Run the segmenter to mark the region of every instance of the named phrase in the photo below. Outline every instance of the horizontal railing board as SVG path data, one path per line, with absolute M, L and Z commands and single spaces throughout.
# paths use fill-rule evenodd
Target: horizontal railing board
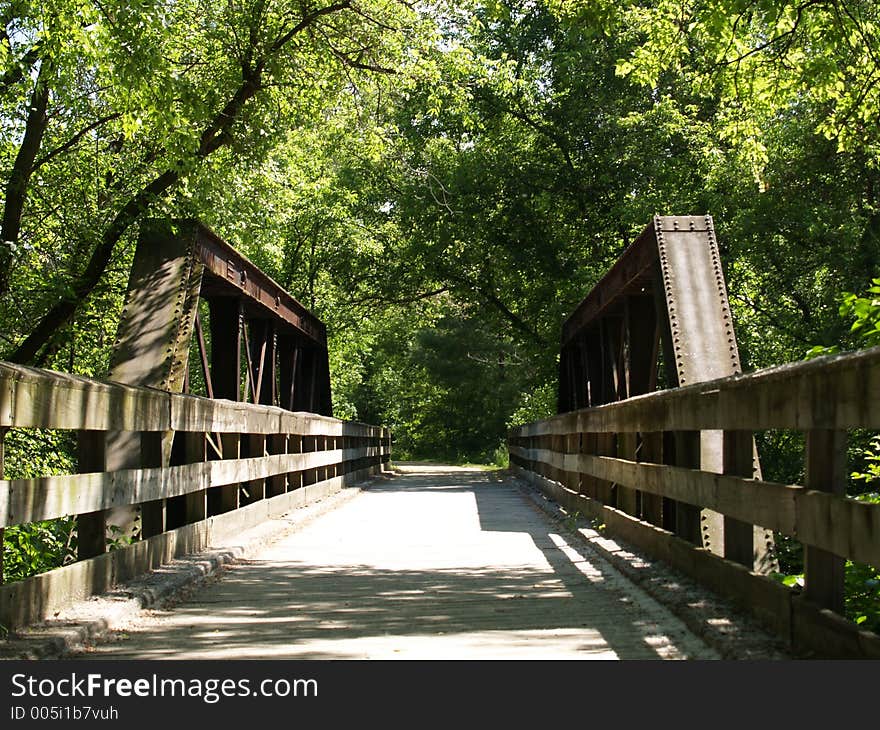
M 178 496 L 214 487 L 267 478 L 280 474 L 338 465 L 364 458 L 382 456 L 388 449 L 376 446 L 274 455 L 241 459 L 220 460 L 169 467 L 137 469 L 0 481 L 0 527 L 90 512 Z
M 157 390 L 96 381 L 88 378 L 0 362 L 0 427 L 29 427 L 80 430 L 131 430 L 170 431 L 170 410 L 168 394 Z
M 515 456 L 575 475 L 580 473 L 690 504 L 711 509 L 731 517 L 795 537 L 803 542 L 851 560 L 880 567 L 880 504 L 868 503 L 795 485 L 786 485 L 665 465 L 633 462 L 617 458 L 582 454 L 566 454 L 540 449 L 531 450 L 511 445 L 510 452 Z
M 841 557 L 880 568 L 880 504 L 868 503 L 824 492 L 806 489 L 796 497 L 797 519 L 797 531 L 795 536 L 803 543 L 824 549 Z
M 310 413 L 288 411 L 277 407 L 175 394 L 149 388 L 131 386 L 7 363 L 0 361 L 0 427 L 43 428 L 70 430 L 116 431 L 180 431 L 270 434 L 284 433 L 311 436 L 387 437 L 388 429 L 361 423 L 350 422 Z
M 802 487 L 760 481 L 684 468 L 645 462 L 633 462 L 618 458 L 583 454 L 561 454 L 547 450 L 511 447 L 511 453 L 567 472 L 584 474 L 697 506 L 702 506 L 741 520 L 793 535 L 796 530 L 796 493 L 802 491 Z
M 312 413 L 288 411 L 277 407 L 251 404 L 220 399 L 212 399 L 174 394 L 169 396 L 171 412 L 170 419 L 171 427 L 177 431 L 200 432 L 224 432 L 266 434 L 294 434 L 306 436 L 320 436 L 337 437 L 346 436 L 378 438 L 384 436 L 382 428 L 365 424 L 345 421 Z
M 582 433 L 647 432 L 678 430 L 745 430 L 786 429 L 802 430 L 821 429 L 880 429 L 880 347 L 867 350 L 795 363 L 679 388 L 632 397 L 624 401 L 572 412 L 511 429 L 511 438 Z
M 791 601 L 792 621 L 792 645 L 811 652 L 816 656 L 823 658 L 839 658 L 880 659 L 880 637 L 875 633 L 862 629 L 842 616 L 814 604 L 801 595 L 793 595 Z

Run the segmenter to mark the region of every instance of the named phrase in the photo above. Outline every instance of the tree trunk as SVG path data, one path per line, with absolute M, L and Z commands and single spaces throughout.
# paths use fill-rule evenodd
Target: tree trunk
M 49 96 L 48 77 L 50 73 L 47 62 L 42 63 L 32 94 L 24 134 L 7 184 L 2 222 L 0 222 L 0 280 L 0 296 L 6 295 L 9 287 L 9 273 L 13 259 L 13 247 L 18 242 L 24 205 L 32 172 L 48 123 L 47 111 Z

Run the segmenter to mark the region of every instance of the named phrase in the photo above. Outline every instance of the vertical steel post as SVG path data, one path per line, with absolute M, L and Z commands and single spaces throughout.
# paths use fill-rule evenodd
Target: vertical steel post
M 243 312 L 241 299 L 234 297 L 218 297 L 209 299 L 211 343 L 211 369 L 213 385 L 216 397 L 236 401 L 241 400 L 241 369 Z M 239 485 L 233 484 L 213 488 L 208 490 L 208 510 L 210 516 L 238 508 Z M 222 433 L 219 438 L 224 459 L 238 459 L 240 452 L 240 435 L 233 433 Z

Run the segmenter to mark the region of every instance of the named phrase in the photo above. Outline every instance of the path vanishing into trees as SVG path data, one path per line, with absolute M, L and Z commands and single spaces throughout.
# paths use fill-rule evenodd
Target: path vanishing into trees
M 178 604 L 147 612 L 80 655 L 89 659 L 367 659 L 499 659 L 503 658 L 586 659 L 718 658 L 718 653 L 690 631 L 679 618 L 618 572 L 596 552 L 538 509 L 511 479 L 476 469 L 408 464 L 393 479 L 380 481 L 321 517 L 292 532 L 249 559 L 240 560 Z

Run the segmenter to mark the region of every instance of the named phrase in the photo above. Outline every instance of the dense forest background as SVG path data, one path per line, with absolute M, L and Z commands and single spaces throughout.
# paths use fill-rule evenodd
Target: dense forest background
M 714 215 L 744 364 L 751 369 L 880 342 L 880 6 L 872 0 L 684 0 L 406 2 L 402 0 L 13 0 L 0 3 L 0 165 L 4 192 L 0 239 L 0 358 L 100 378 L 106 370 L 140 220 L 149 216 L 198 217 L 254 261 L 328 324 L 335 415 L 392 427 L 398 456 L 503 464 L 506 427 L 553 413 L 560 323 L 655 213 Z M 7 435 L 9 477 L 69 468 L 70 454 L 62 434 Z M 801 475 L 801 446 L 794 434 L 761 435 L 765 476 L 795 482 Z M 853 494 L 876 500 L 877 447 L 866 433 L 853 440 Z M 876 601 L 876 576 L 869 572 L 855 577 L 868 600 Z M 69 527 L 40 538 L 70 543 Z M 27 530 L 12 531 L 5 538 L 30 546 Z

